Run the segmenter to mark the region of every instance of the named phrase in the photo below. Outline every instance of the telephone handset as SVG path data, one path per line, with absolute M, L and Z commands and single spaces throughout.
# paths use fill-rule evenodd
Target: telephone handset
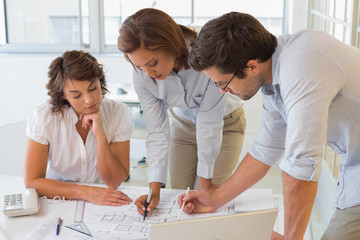
M 40 204 L 38 194 L 35 189 L 31 188 L 26 188 L 23 192 L 18 194 L 14 194 L 4 195 L 3 200 L 3 211 L 5 215 L 10 217 L 34 214 L 38 212 L 40 208 Z

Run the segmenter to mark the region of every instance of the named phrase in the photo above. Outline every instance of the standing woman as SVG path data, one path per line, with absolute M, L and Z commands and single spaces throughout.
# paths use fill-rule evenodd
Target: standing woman
M 50 100 L 36 107 L 29 115 L 27 121 L 28 150 L 26 155 L 25 186 L 37 189 L 40 195 L 52 198 L 56 196 L 74 199 L 83 199 L 96 204 L 117 206 L 130 203 L 132 199 L 116 189 L 129 175 L 129 157 L 130 145 L 129 141 L 133 128 L 131 116 L 126 105 L 102 98 L 107 92 L 105 77 L 102 67 L 93 56 L 86 52 L 73 50 L 67 52 L 53 60 L 49 68 L 47 88 Z M 108 188 L 83 185 L 79 185 L 73 182 L 92 183 L 102 181 Z
M 224 90 L 220 90 L 203 72 L 198 72 L 190 69 L 187 60 L 191 45 L 196 38 L 196 32 L 189 28 L 177 24 L 168 14 L 156 9 L 142 9 L 126 19 L 119 32 L 118 47 L 135 69 L 133 77 L 134 86 L 143 110 L 148 131 L 147 144 L 147 158 L 149 165 L 148 180 L 153 193 L 148 209 L 148 213 L 159 204 L 161 183 L 167 183 L 167 162 L 169 158 L 171 188 L 200 188 L 205 191 L 212 192 L 230 176 L 237 164 L 243 141 L 246 121 L 242 107 L 242 102 L 239 98 L 226 94 Z M 145 209 L 146 195 L 139 197 L 135 202 L 139 211 L 142 215 Z M 196 180 L 198 175 L 200 180 Z

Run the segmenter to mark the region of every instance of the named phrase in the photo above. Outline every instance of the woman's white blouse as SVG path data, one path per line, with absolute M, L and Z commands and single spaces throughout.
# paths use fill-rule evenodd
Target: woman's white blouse
M 48 160 L 48 165 L 46 174 L 46 178 L 64 181 L 89 182 L 96 182 L 100 181 L 97 169 L 97 145 L 95 137 L 90 130 L 86 139 L 85 145 L 75 126 L 78 120 L 77 116 L 72 107 L 64 109 L 64 117 L 60 114 L 52 114 L 50 102 L 45 102 L 33 110 L 28 116 L 26 133 L 28 137 L 34 141 L 45 145 L 49 145 Z M 100 108 L 104 130 L 109 143 L 126 141 L 130 139 L 133 128 L 133 124 L 130 111 L 126 105 L 104 98 Z

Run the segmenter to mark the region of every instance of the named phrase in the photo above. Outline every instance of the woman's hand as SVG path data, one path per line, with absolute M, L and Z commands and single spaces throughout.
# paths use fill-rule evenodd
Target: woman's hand
M 87 128 L 90 127 L 90 129 L 98 140 L 98 137 L 105 136 L 105 135 L 102 124 L 102 120 L 101 116 L 100 111 L 97 111 L 97 112 L 89 114 L 80 114 L 79 120 L 83 121 L 82 122 L 82 126 L 83 128 Z
M 110 188 L 98 187 L 90 186 L 86 186 L 86 191 L 84 199 L 92 203 L 99 205 L 118 206 L 130 204 L 133 201 L 128 196 L 121 191 Z
M 137 207 L 138 212 L 142 215 L 143 215 L 145 210 L 145 206 L 147 199 L 148 195 L 143 195 L 136 199 L 134 203 Z M 160 195 L 158 194 L 152 194 L 152 196 L 149 204 L 147 208 L 147 214 L 148 216 L 151 212 L 151 210 L 155 208 L 159 203 L 160 199 Z

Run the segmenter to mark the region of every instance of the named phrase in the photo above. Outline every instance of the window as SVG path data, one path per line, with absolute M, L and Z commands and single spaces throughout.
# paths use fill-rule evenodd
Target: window
M 5 11 L 1 11 L 4 9 L 4 2 L 0 1 L 0 45 L 2 45 L 6 43 L 6 39 L 5 22 L 5 17 L 4 15 Z
M 1 47 L 9 50 L 15 48 L 22 50 L 27 49 L 33 51 L 52 51 L 55 49 L 60 50 L 72 48 L 82 48 L 89 40 L 88 34 L 89 30 L 88 18 L 88 14 L 82 15 L 81 9 L 86 9 L 87 1 L 59 0 L 48 1 L 46 0 L 4 0 L 2 3 L 2 9 L 4 13 L 0 22 L 1 26 L 5 33 L 5 39 L 0 40 L 4 45 Z
M 100 0 L 17 0 L 0 0 L 0 52 L 62 52 L 69 49 L 85 49 L 95 53 L 118 52 L 116 45 L 119 30 L 123 22 L 128 16 L 143 8 L 156 8 L 164 11 L 174 18 L 177 23 L 193 27 L 197 30 L 209 20 L 231 11 L 245 12 L 253 15 L 271 32 L 277 36 L 282 34 L 284 0 L 255 0 L 251 1 L 239 0 L 235 1 L 231 0 L 213 1 L 201 0 Z
M 170 15 L 177 23 L 195 28 L 197 31 L 208 21 L 230 11 L 236 11 L 249 13 L 256 17 L 270 32 L 277 36 L 282 35 L 283 13 L 283 0 L 273 0 L 275 1 L 259 0 L 250 1 L 240 0 L 236 1 L 230 0 L 222 0 L 220 5 L 218 1 L 198 0 L 183 0 L 180 5 L 178 0 L 139 0 L 135 1 L 129 0 L 105 0 L 103 5 L 104 19 L 104 27 L 105 43 L 102 52 L 113 52 L 117 51 L 116 44 L 118 33 L 122 23 L 126 18 L 140 9 L 148 7 L 156 8 L 164 11 Z
M 283 32 L 282 28 L 283 18 L 283 0 L 274 0 L 270 1 L 262 0 L 255 0 L 251 1 L 239 0 L 236 1 L 230 0 L 212 1 L 204 0 L 194 0 L 194 24 L 201 26 L 205 24 L 206 22 L 223 14 L 229 12 L 234 11 L 248 13 L 252 15 L 258 19 L 270 32 L 277 36 L 281 35 Z
M 359 25 L 358 16 L 359 18 L 358 0 L 309 0 L 309 28 L 312 29 L 324 31 L 335 37 L 341 41 L 354 46 L 359 46 L 357 42 L 359 38 Z
M 180 5 L 178 0 L 139 0 L 135 1 L 131 0 L 103 0 L 104 38 L 104 47 L 101 52 L 116 52 L 118 51 L 116 47 L 117 42 L 118 32 L 123 22 L 129 16 L 133 14 L 137 11 L 143 8 L 156 8 L 161 10 L 169 14 L 177 23 L 185 25 L 191 25 L 191 0 L 182 0 Z M 173 6 L 176 5 L 176 8 Z

